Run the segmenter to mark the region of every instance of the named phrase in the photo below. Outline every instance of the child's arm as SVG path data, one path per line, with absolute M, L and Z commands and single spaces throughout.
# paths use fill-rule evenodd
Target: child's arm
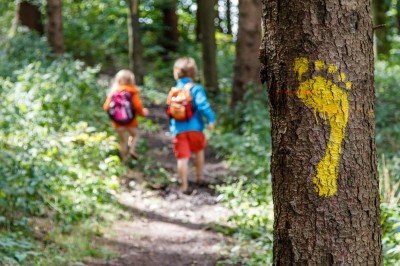
M 107 112 L 108 112 L 110 103 L 111 101 L 111 94 L 109 94 L 106 99 L 106 100 L 103 105 L 103 109 Z
M 148 114 L 148 110 L 145 108 L 143 108 L 138 92 L 137 92 L 133 94 L 132 101 L 133 106 L 136 114 L 140 116 L 146 116 Z
M 201 113 L 203 115 L 206 117 L 208 124 L 210 124 L 214 125 L 215 121 L 215 113 L 214 113 L 208 100 L 204 90 L 201 86 L 197 85 L 194 85 L 198 88 L 194 88 L 195 90 L 194 97 L 194 101 L 195 105 L 197 108 Z

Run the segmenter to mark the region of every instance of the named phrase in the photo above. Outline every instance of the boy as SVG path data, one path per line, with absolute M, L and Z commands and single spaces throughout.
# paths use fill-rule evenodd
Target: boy
M 186 194 L 188 190 L 188 163 L 193 151 L 194 156 L 196 171 L 196 183 L 201 184 L 203 177 L 202 170 L 204 162 L 204 151 L 206 144 L 206 140 L 203 132 L 205 125 L 204 126 L 203 115 L 207 120 L 209 129 L 214 130 L 215 115 L 208 101 L 204 90 L 201 85 L 193 82 L 196 76 L 197 68 L 194 58 L 180 58 L 175 63 L 173 69 L 173 74 L 176 81 L 176 90 L 189 90 L 192 101 L 192 110 L 189 112 L 194 114 L 184 120 L 178 119 L 170 115 L 170 130 L 174 138 L 173 143 L 174 152 L 177 159 L 177 169 L 181 184 L 180 190 Z M 168 105 L 174 97 L 169 96 Z M 172 91 L 171 89 L 170 96 Z
M 136 116 L 138 115 L 143 116 L 147 116 L 149 113 L 147 108 L 143 108 L 139 95 L 139 91 L 134 84 L 134 74 L 129 70 L 123 70 L 119 71 L 116 75 L 111 91 L 108 95 L 103 107 L 106 112 L 108 112 L 110 108 L 110 104 L 112 100 L 113 95 L 117 92 L 128 92 L 131 99 L 130 99 L 133 110 L 135 114 L 131 122 L 121 124 L 115 121 L 112 121 L 112 126 L 117 131 L 119 138 L 121 160 L 124 164 L 127 160 L 128 151 L 127 146 L 129 146 L 129 154 L 133 159 L 137 160 L 138 156 L 135 150 L 136 142 L 137 144 L 138 128 L 137 130 L 138 124 Z

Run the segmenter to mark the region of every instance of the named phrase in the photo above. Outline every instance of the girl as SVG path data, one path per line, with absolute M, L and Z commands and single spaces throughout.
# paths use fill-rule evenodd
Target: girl
M 116 75 L 111 91 L 108 95 L 103 107 L 106 112 L 109 112 L 110 108 L 110 104 L 114 104 L 114 100 L 117 95 L 128 95 L 125 97 L 128 97 L 132 107 L 135 114 L 131 122 L 122 124 L 117 122 L 113 119 L 112 124 L 118 134 L 119 139 L 121 160 L 125 163 L 127 160 L 128 151 L 131 157 L 136 160 L 139 158 L 135 150 L 136 145 L 138 137 L 138 128 L 137 115 L 143 116 L 147 116 L 149 113 L 148 109 L 143 108 L 139 95 L 139 90 L 134 84 L 134 74 L 129 70 L 124 69 L 119 71 Z M 127 147 L 127 146 L 129 146 L 129 151 Z

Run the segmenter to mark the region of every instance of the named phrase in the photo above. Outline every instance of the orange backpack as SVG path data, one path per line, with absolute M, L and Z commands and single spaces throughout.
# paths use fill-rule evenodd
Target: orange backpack
M 193 82 L 188 83 L 180 90 L 174 87 L 172 87 L 168 95 L 167 102 L 168 107 L 167 112 L 168 115 L 178 121 L 188 121 L 193 115 L 192 96 L 189 90 L 194 86 Z

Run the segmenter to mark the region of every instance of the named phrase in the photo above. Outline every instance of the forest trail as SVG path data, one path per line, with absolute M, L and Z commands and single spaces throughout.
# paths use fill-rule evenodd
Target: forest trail
M 120 203 L 126 207 L 131 214 L 129 219 L 118 221 L 112 225 L 112 233 L 103 235 L 99 242 L 115 250 L 120 254 L 117 258 L 107 262 L 101 261 L 91 261 L 84 265 L 91 266 L 123 266 L 127 265 L 138 266 L 212 266 L 222 259 L 221 251 L 226 250 L 230 240 L 214 230 L 215 226 L 220 226 L 221 220 L 229 216 L 231 211 L 217 203 L 216 196 L 211 186 L 222 182 L 221 177 L 226 176 L 228 171 L 226 164 L 215 157 L 209 147 L 206 147 L 206 162 L 204 170 L 204 179 L 206 186 L 198 186 L 194 184 L 193 168 L 189 176 L 191 195 L 186 195 L 179 192 L 177 181 L 167 186 L 150 189 L 146 189 L 139 185 L 145 180 L 143 173 L 131 168 L 125 179 L 125 183 L 135 182 L 129 190 L 118 196 Z M 172 149 L 172 138 L 168 131 L 168 122 L 163 108 L 155 106 L 150 108 L 150 119 L 159 125 L 158 131 L 140 134 L 145 139 L 149 148 L 146 156 L 151 156 L 165 168 L 172 180 L 177 180 L 176 167 L 176 161 Z

